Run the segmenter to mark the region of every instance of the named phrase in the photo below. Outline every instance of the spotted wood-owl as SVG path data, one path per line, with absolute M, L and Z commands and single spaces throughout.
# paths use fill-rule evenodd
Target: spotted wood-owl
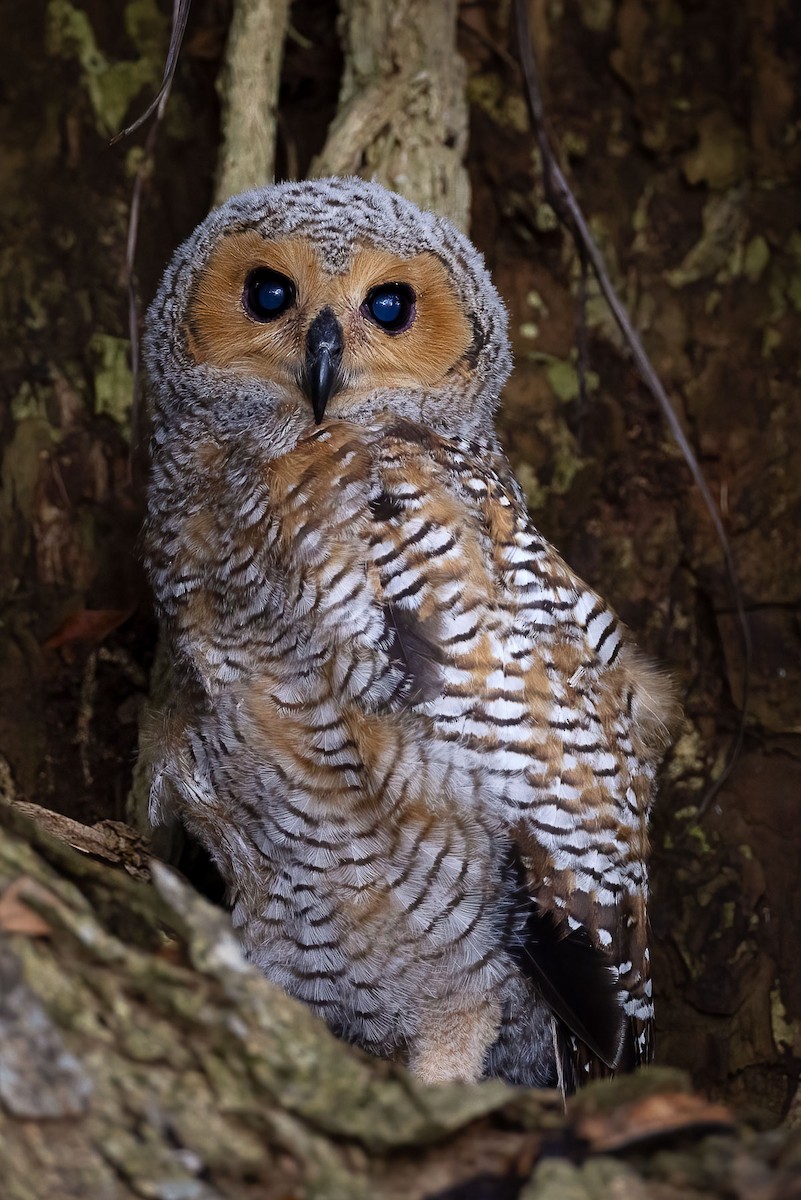
M 523 494 L 497 441 L 492 419 L 511 366 L 505 310 L 476 249 L 447 222 L 375 184 L 349 178 L 277 185 L 233 198 L 210 215 L 176 253 L 148 315 L 146 351 L 153 421 L 147 560 L 175 676 L 175 704 L 154 723 L 152 816 L 175 810 L 211 853 L 228 884 L 232 914 L 250 958 L 269 978 L 313 1008 L 335 1031 L 372 1052 L 402 1061 L 428 1082 L 498 1076 L 515 1083 L 572 1087 L 588 1075 L 648 1059 L 652 1010 L 646 927 L 647 817 L 670 699 L 662 679 L 635 650 L 611 609 L 573 573 L 528 519 Z

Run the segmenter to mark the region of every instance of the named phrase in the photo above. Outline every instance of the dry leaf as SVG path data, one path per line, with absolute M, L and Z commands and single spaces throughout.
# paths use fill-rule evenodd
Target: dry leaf
M 19 876 L 0 895 L 0 929 L 8 933 L 15 933 L 33 937 L 49 936 L 52 932 L 52 928 L 44 918 L 27 904 L 21 893 L 39 892 L 52 899 L 49 893 L 28 876 Z
M 99 643 L 132 616 L 133 606 L 124 610 L 108 609 L 95 610 L 87 609 L 79 610 L 69 615 L 47 639 L 43 645 L 48 649 L 55 649 L 76 641 L 84 641 L 92 643 Z
M 726 1107 L 697 1095 L 675 1092 L 647 1096 L 623 1105 L 609 1113 L 589 1114 L 578 1119 L 574 1127 L 575 1134 L 595 1153 L 613 1152 L 643 1141 L 684 1133 L 702 1134 L 711 1130 L 734 1129 L 736 1125 L 733 1115 Z

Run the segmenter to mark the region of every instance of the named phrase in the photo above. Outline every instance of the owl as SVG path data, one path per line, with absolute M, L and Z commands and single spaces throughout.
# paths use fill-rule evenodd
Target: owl
M 175 814 L 208 849 L 226 881 L 231 911 L 248 956 L 270 980 L 311 1007 L 337 1034 L 375 1054 L 401 1062 L 428 1083 L 498 1077 L 515 1084 L 563 1086 L 649 1060 L 653 1017 L 647 936 L 647 818 L 673 701 L 662 677 L 636 650 L 609 606 L 574 574 L 529 520 L 524 497 L 495 435 L 493 417 L 511 365 L 505 310 L 476 249 L 446 221 L 369 181 L 333 178 L 280 184 L 233 198 L 211 214 L 175 254 L 148 314 L 145 348 L 152 416 L 152 470 L 146 538 L 148 567 L 171 664 L 174 702 L 154 718 L 149 745 L 152 820 Z

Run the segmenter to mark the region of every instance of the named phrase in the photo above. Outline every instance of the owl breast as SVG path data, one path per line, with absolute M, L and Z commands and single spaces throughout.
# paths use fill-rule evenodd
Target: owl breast
M 367 427 L 331 420 L 270 463 L 198 442 L 195 494 L 164 497 L 175 530 L 153 561 L 177 654 L 187 667 L 187 685 L 157 777 L 219 863 L 230 884 L 234 917 L 251 957 L 272 980 L 313 1007 L 339 1033 L 384 1056 L 408 1058 L 424 1077 L 475 1077 L 486 1071 L 522 1083 L 555 1082 L 554 1011 L 573 1038 L 583 1035 L 606 1062 L 619 1058 L 627 1019 L 634 1045 L 644 1057 L 651 1013 L 645 942 L 645 824 L 655 757 L 633 731 L 638 692 L 617 620 L 530 525 L 519 493 L 494 442 L 464 443 L 387 416 Z M 563 962 L 582 962 L 588 953 L 601 990 L 596 1007 L 609 1036 L 591 1030 L 594 1018 L 564 1000 Z

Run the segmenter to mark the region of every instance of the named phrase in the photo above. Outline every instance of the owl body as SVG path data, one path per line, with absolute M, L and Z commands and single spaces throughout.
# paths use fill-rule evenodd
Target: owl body
M 208 847 L 228 883 L 233 916 L 250 958 L 275 982 L 310 1005 L 340 1034 L 378 1054 L 399 1059 L 430 1081 L 496 1075 L 525 1084 L 576 1083 L 583 1068 L 610 1069 L 648 1057 L 651 1011 L 646 934 L 647 815 L 668 699 L 659 678 L 630 645 L 612 611 L 576 577 L 529 522 L 524 501 L 492 430 L 492 412 L 510 365 L 504 311 L 475 251 L 451 226 L 376 186 L 353 179 L 273 187 L 229 202 L 177 254 L 149 316 L 148 355 L 155 423 L 149 526 L 149 567 L 178 681 L 174 708 L 160 718 L 153 754 L 153 816 L 172 806 Z

